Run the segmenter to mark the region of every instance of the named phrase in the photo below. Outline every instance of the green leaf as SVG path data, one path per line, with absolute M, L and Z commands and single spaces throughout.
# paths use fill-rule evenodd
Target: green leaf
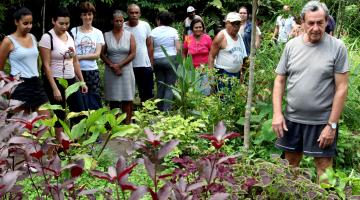
M 120 125 L 120 126 L 113 128 L 111 137 L 109 138 L 112 139 L 118 137 L 123 137 L 134 132 L 135 130 L 132 125 Z
M 69 135 L 72 140 L 74 140 L 80 138 L 86 131 L 86 119 L 82 119 L 79 123 L 73 126 L 71 130 L 71 135 Z
M 61 86 L 66 89 L 68 86 L 68 81 L 66 79 L 62 78 L 57 78 L 58 81 Z
M 114 127 L 118 125 L 118 124 L 114 115 L 112 114 L 106 114 L 105 117 L 106 119 L 109 123 L 111 127 Z
M 122 113 L 124 114 L 119 115 L 116 120 L 117 122 L 117 124 L 119 124 L 125 120 L 126 118 L 126 113 Z
M 218 8 L 218 9 L 222 9 L 222 2 L 219 0 L 213 0 L 210 4 Z
M 79 112 L 72 112 L 68 113 L 67 118 L 68 119 L 69 119 L 81 116 L 88 116 L 89 115 L 89 111 L 83 111 Z
M 103 124 L 101 125 L 92 126 L 89 128 L 89 132 L 92 133 L 97 133 L 102 134 L 107 132 L 107 131 Z
M 99 133 L 97 132 L 93 133 L 92 133 L 91 137 L 83 142 L 82 145 L 86 145 L 91 144 L 95 142 L 99 135 Z
M 69 127 L 63 120 L 59 119 L 59 121 L 63 128 L 65 133 L 70 137 L 71 132 Z
M 85 82 L 77 82 L 73 84 L 68 87 L 65 91 L 65 97 L 66 99 L 72 94 L 79 90 L 79 89 L 81 86 L 85 86 L 86 85 Z
M 40 122 L 44 125 L 50 127 L 54 127 L 55 124 L 58 119 L 56 115 L 53 115 L 53 117 L 49 119 L 44 119 Z
M 61 105 L 52 105 L 49 103 L 48 103 L 41 105 L 39 108 L 39 110 L 61 110 L 65 111 L 64 110 Z
M 101 117 L 102 119 L 103 113 L 107 111 L 107 108 L 103 107 L 104 108 L 101 108 L 97 110 L 96 111 L 91 113 L 88 117 L 86 121 L 86 126 L 89 127 L 96 123 Z

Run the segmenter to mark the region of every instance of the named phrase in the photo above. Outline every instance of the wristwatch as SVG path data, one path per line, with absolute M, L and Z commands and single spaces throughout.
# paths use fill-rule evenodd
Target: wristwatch
M 328 125 L 334 130 L 336 130 L 337 126 L 337 123 L 333 122 L 328 122 L 327 125 Z

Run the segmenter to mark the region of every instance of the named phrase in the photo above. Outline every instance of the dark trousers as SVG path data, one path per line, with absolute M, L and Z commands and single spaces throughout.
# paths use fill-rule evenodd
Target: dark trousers
M 102 103 L 100 95 L 100 82 L 99 71 L 97 70 L 90 70 L 86 71 L 82 71 L 82 74 L 85 82 L 88 88 L 88 93 L 84 94 L 82 94 L 85 110 L 96 110 L 102 107 Z
M 228 79 L 231 78 L 235 77 L 239 79 L 240 79 L 240 72 L 235 73 L 227 72 L 227 71 L 223 69 L 217 68 L 218 69 L 217 74 L 218 75 L 222 78 L 226 78 L 225 82 L 222 82 L 225 80 L 221 80 L 217 79 L 217 85 L 216 92 L 220 91 L 225 88 L 232 89 L 230 80 Z
M 153 92 L 154 85 L 153 76 L 153 71 L 151 67 L 134 67 L 133 69 L 135 77 L 135 79 L 139 93 L 140 98 L 141 102 L 145 102 L 145 101 L 154 97 Z
M 154 60 L 154 68 L 157 86 L 157 97 L 158 99 L 162 99 L 165 101 L 159 102 L 158 106 L 160 111 L 167 111 L 171 109 L 171 102 L 170 102 L 173 98 L 173 93 L 171 88 L 169 87 L 175 85 L 176 79 L 177 79 L 176 74 L 170 64 L 167 57 L 164 58 L 159 58 Z M 171 58 L 175 63 L 176 61 L 176 56 L 172 56 Z
M 78 90 L 67 98 L 66 101 L 67 106 L 68 106 L 70 111 L 73 112 L 78 112 L 83 111 L 85 110 L 82 97 L 81 92 Z M 44 81 L 44 87 L 49 99 L 49 101 L 52 105 L 56 105 L 57 104 L 62 106 L 62 108 L 65 108 L 65 89 L 61 86 L 56 78 L 54 78 L 57 86 L 60 91 L 63 100 L 60 102 L 55 100 L 53 95 L 53 91 L 50 85 L 45 76 Z M 65 120 L 66 116 L 65 117 L 65 112 L 61 110 L 54 110 L 54 112 L 59 119 L 64 120 Z M 76 117 L 71 119 L 71 123 L 74 124 L 78 123 L 83 117 Z M 75 83 L 76 82 L 75 78 L 71 78 L 73 79 L 66 79 L 68 83 L 69 86 Z M 62 127 L 61 124 L 57 121 L 55 125 L 55 127 Z

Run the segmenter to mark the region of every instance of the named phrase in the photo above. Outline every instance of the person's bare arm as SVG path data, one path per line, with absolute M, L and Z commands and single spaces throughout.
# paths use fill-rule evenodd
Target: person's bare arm
M 147 38 L 146 39 L 146 44 L 148 52 L 148 55 L 152 66 L 153 66 L 154 58 L 153 53 L 154 55 L 154 49 L 152 40 L 150 36 Z
M 9 38 L 5 37 L 1 43 L 0 48 L 0 71 L 3 71 L 4 69 L 4 67 L 6 63 L 6 61 L 10 53 L 13 48 L 13 46 Z
M 49 82 L 53 92 L 54 98 L 57 101 L 62 101 L 62 97 L 60 92 L 55 82 L 55 80 L 53 76 L 52 71 L 50 67 L 51 55 L 51 49 L 46 48 L 42 47 L 39 47 L 40 53 L 41 58 L 44 72 Z
M 174 43 L 175 41 L 175 45 L 177 54 L 180 54 L 181 52 L 181 44 L 179 40 L 175 40 Z
M 120 68 L 124 67 L 126 65 L 133 60 L 136 54 L 136 44 L 135 39 L 133 35 L 131 35 L 130 40 L 130 50 L 128 56 L 123 60 L 119 63 Z
M 278 138 L 284 137 L 283 136 L 284 132 L 284 130 L 287 131 L 286 122 L 285 124 L 285 119 L 282 112 L 282 100 L 284 93 L 286 81 L 286 76 L 281 75 L 277 75 L 274 82 L 273 93 L 272 101 L 273 105 L 273 112 L 272 127 Z
M 255 47 L 257 50 L 260 46 L 261 40 L 261 34 L 260 36 L 257 32 L 256 35 Z
M 328 122 L 332 123 L 336 123 L 339 121 L 345 102 L 347 94 L 348 82 L 348 73 L 336 73 L 335 76 L 335 93 L 330 116 Z M 335 135 L 335 130 L 334 130 L 329 126 L 325 126 L 318 140 L 320 149 L 321 148 L 325 148 L 333 143 L 336 133 Z
M 224 35 L 221 31 L 214 39 L 211 46 L 209 54 L 208 62 L 208 66 L 209 68 L 213 68 L 214 67 L 214 63 L 215 59 L 221 48 L 221 44 L 223 40 L 224 36 Z
M 273 37 L 271 38 L 276 39 L 279 32 L 279 27 L 280 26 L 276 25 L 274 30 Z
M 95 60 L 99 58 L 100 58 L 101 51 L 102 47 L 102 44 L 98 43 L 96 45 L 96 49 L 94 53 L 82 55 L 78 55 L 77 58 L 78 56 L 78 60 Z

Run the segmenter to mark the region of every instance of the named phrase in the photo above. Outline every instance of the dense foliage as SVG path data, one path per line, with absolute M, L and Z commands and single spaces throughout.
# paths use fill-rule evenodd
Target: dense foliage
M 171 112 L 160 112 L 155 104 L 160 100 L 147 101 L 135 111 L 132 125 L 121 124 L 125 117 L 118 109 L 112 110 L 105 108 L 94 111 L 75 113 L 67 113 L 67 121 L 62 122 L 65 131 L 60 139 L 56 141 L 53 127 L 57 116 L 49 119 L 34 113 L 28 115 L 11 111 L 22 103 L 8 99 L 19 81 L 1 73 L 0 94 L 0 195 L 2 199 L 36 198 L 69 199 L 169 199 L 301 199 L 359 199 L 360 191 L 360 59 L 359 55 L 360 41 L 356 36 L 359 29 L 358 16 L 359 3 L 355 1 L 330 1 L 326 1 L 334 13 L 337 8 L 345 9 L 341 30 L 342 38 L 348 49 L 351 66 L 348 95 L 344 111 L 340 123 L 338 143 L 338 154 L 335 160 L 335 169 L 327 171 L 322 178 L 329 181 L 319 186 L 315 181 L 316 176 L 312 158 L 304 157 L 300 168 L 293 168 L 278 156 L 282 153 L 274 148 L 275 135 L 271 128 L 272 107 L 271 102 L 271 93 L 274 77 L 274 70 L 283 49 L 271 42 L 273 23 L 269 20 L 282 4 L 274 1 L 261 1 L 260 14 L 262 9 L 268 9 L 263 16 L 265 21 L 261 28 L 263 35 L 262 43 L 256 57 L 254 99 L 251 114 L 251 148 L 247 152 L 243 148 L 243 130 L 247 82 L 241 83 L 237 80 L 230 80 L 232 88 L 206 97 L 202 92 L 199 83 L 200 72 L 192 67 L 190 58 L 180 59 L 177 68 L 178 83 L 172 88 L 175 93 L 174 108 Z M 207 2 L 201 1 L 153 1 L 137 0 L 146 12 L 166 9 L 174 11 L 183 10 L 190 4 L 194 5 L 204 17 L 209 33 L 221 20 L 226 11 L 235 9 L 245 1 L 217 0 Z M 124 9 L 127 1 L 105 0 L 96 2 L 98 7 L 118 5 Z M 209 83 L 216 88 L 216 76 L 214 70 L 208 69 L 203 71 L 210 78 Z M 85 117 L 78 124 L 71 126 L 68 120 L 79 115 Z M 1 1 L 0 10 L 13 3 L 12 1 Z M 52 105 L 45 105 L 42 109 L 53 110 L 60 108 Z M 75 91 L 80 85 L 68 86 L 68 93 Z M 178 21 L 174 26 L 182 33 L 182 24 Z M 64 4 L 75 5 L 79 2 L 67 0 Z M 182 21 L 184 13 L 179 12 L 177 20 Z M 6 19 L 0 15 L 0 25 Z M 147 18 L 150 14 L 145 12 L 143 16 Z M 34 1 L 37 5 L 42 2 Z M 104 68 L 100 62 L 100 69 Z

